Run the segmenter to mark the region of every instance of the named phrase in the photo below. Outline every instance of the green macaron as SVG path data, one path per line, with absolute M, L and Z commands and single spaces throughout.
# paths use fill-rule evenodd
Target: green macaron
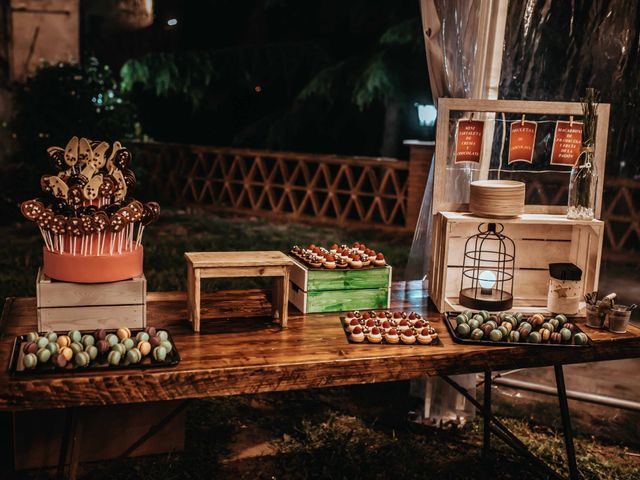
M 166 349 L 167 353 L 170 353 L 172 351 L 173 347 L 170 341 L 161 341 L 160 346 L 162 346 Z M 468 328 L 468 325 L 467 326 Z
M 37 351 L 36 355 L 39 363 L 43 364 L 48 362 L 51 356 L 51 351 L 46 348 L 41 348 Z
M 498 342 L 502 340 L 503 338 L 503 334 L 501 330 L 497 329 L 493 329 L 490 333 L 489 335 L 489 339 L 494 342 Z
M 480 328 L 475 328 L 471 333 L 470 337 L 471 337 L 472 340 L 482 340 L 484 333 Z
M 93 360 L 97 357 L 98 353 L 98 350 L 96 346 L 92 345 L 89 345 L 85 347 L 85 352 L 89 354 L 90 359 Z
M 149 334 L 147 332 L 141 331 L 136 336 L 136 341 L 139 342 L 145 341 L 148 342 L 150 337 L 149 338 Z
M 127 352 L 127 360 L 131 363 L 133 364 L 138 363 L 142 360 L 142 355 L 139 349 L 137 348 L 133 348 Z
M 541 342 L 542 341 L 542 337 L 540 333 L 536 332 L 531 332 L 528 337 L 528 342 L 531 343 L 537 344 Z
M 23 364 L 26 370 L 27 369 L 33 369 L 37 366 L 38 362 L 38 358 L 37 358 L 36 354 L 30 353 L 23 357 Z
M 114 366 L 119 365 L 119 364 L 121 360 L 122 356 L 120 352 L 116 350 L 113 350 L 109 352 L 107 359 L 109 364 Z
M 456 333 L 462 338 L 467 338 L 470 334 L 471 330 L 469 325 L 465 323 L 458 325 L 456 329 Z
M 106 335 L 105 339 L 111 347 L 119 343 L 119 338 L 114 334 L 109 334 L 107 335 Z
M 37 342 L 40 336 L 39 335 L 37 332 L 29 332 L 26 336 L 27 343 L 28 342 Z
M 91 359 L 88 353 L 83 351 L 77 353 L 74 358 L 75 364 L 79 367 L 84 367 L 89 365 Z
M 573 338 L 576 345 L 586 345 L 588 342 L 588 338 L 586 334 L 582 332 L 579 332 L 575 334 Z
M 152 353 L 153 357 L 156 361 L 165 361 L 167 354 L 167 353 L 166 349 L 162 346 L 157 346 L 159 347 L 154 348 Z
M 72 342 L 76 342 L 80 343 L 82 338 L 82 335 L 80 331 L 78 330 L 73 330 L 68 332 L 68 336 L 70 337 Z

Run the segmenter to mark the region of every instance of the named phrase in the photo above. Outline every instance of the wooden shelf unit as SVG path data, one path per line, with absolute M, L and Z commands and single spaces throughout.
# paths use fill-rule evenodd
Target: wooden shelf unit
M 434 219 L 433 256 L 430 275 L 430 295 L 439 311 L 450 311 L 465 310 L 458 301 L 464 249 L 467 238 L 477 232 L 478 226 L 483 223 L 498 223 L 504 225 L 504 234 L 510 237 L 516 245 L 516 257 L 513 294 L 514 298 L 514 311 L 547 313 L 548 264 L 556 262 L 572 262 L 583 270 L 583 294 L 597 289 L 604 232 L 604 222 L 600 220 L 582 221 L 569 220 L 563 215 L 537 214 L 524 214 L 518 218 L 500 220 L 477 217 L 467 213 L 453 212 L 440 212 Z M 584 303 L 581 303 L 580 315 L 584 315 Z
M 477 232 L 480 223 L 498 223 L 504 225 L 504 233 L 515 242 L 514 311 L 547 313 L 548 263 L 572 262 L 582 269 L 583 293 L 597 291 L 605 223 L 600 220 L 608 131 L 610 105 L 601 103 L 597 108 L 597 123 L 595 143 L 595 161 L 600 177 L 597 185 L 594 221 L 572 220 L 566 218 L 567 205 L 525 204 L 522 216 L 506 219 L 480 218 L 469 213 L 469 204 L 457 201 L 468 196 L 471 181 L 489 179 L 497 113 L 553 117 L 581 121 L 583 107 L 577 102 L 556 102 L 462 99 L 440 98 L 438 105 L 438 117 L 434 171 L 432 242 L 429 270 L 429 295 L 440 312 L 465 309 L 458 302 L 462 264 L 466 239 Z M 480 162 L 470 168 L 467 184 L 456 176 L 460 167 L 454 163 L 453 154 L 455 142 L 452 137 L 452 112 L 473 113 L 485 121 Z M 581 303 L 580 315 L 584 315 L 584 303 Z

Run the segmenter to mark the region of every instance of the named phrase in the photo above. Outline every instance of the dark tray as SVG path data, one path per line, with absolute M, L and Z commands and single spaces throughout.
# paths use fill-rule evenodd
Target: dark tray
M 341 316 L 340 319 L 342 329 L 346 336 L 349 343 L 353 344 L 362 345 L 371 345 L 406 346 L 406 347 L 413 346 L 427 347 L 440 346 L 444 346 L 440 338 L 440 332 L 437 332 L 439 336 L 429 344 L 422 344 L 417 341 L 413 344 L 406 344 L 401 341 L 395 344 L 387 343 L 385 339 L 380 343 L 371 343 L 366 337 L 364 342 L 355 342 L 351 340 L 351 334 L 346 329 L 346 317 Z
M 24 354 L 22 350 L 22 343 L 26 341 L 27 335 L 18 336 L 14 341 L 13 349 L 10 359 L 9 370 L 12 375 L 21 376 L 28 376 L 44 374 L 69 374 L 99 371 L 111 371 L 127 369 L 142 369 L 175 366 L 180 362 L 181 358 L 172 339 L 171 335 L 167 329 L 161 329 L 168 332 L 168 340 L 172 346 L 172 350 L 167 355 L 165 361 L 161 362 L 154 360 L 151 354 L 143 358 L 141 362 L 136 364 L 130 364 L 125 361 L 116 366 L 108 365 L 107 358 L 108 353 L 99 355 L 85 367 L 78 367 L 70 361 L 65 368 L 60 368 L 49 362 L 45 364 L 39 364 L 33 369 L 24 369 L 22 362 Z M 131 329 L 132 337 L 134 337 L 144 329 Z M 86 331 L 81 331 L 82 334 L 92 334 L 96 330 Z M 65 331 L 63 332 L 55 332 L 59 335 L 65 335 L 69 332 Z M 115 333 L 115 331 L 107 330 L 108 333 Z
M 461 312 L 446 312 L 442 314 L 443 320 L 453 339 L 457 343 L 471 344 L 491 346 L 508 346 L 512 347 L 516 346 L 531 347 L 535 348 L 540 347 L 567 348 L 580 348 L 589 347 L 593 344 L 591 338 L 587 335 L 588 341 L 586 345 L 564 344 L 538 343 L 516 342 L 504 342 L 506 341 L 495 342 L 488 340 L 477 340 L 461 338 L 458 336 L 455 330 L 455 319 Z M 587 334 L 582 330 L 573 322 L 569 322 L 574 324 L 574 334 L 581 332 Z
M 322 267 L 313 267 L 301 256 L 295 254 L 291 252 L 288 252 L 288 255 L 293 258 L 294 258 L 304 265 L 308 270 L 321 271 L 360 271 L 374 269 L 381 269 L 385 268 L 390 265 L 386 264 L 379 267 L 372 264 L 368 266 L 356 269 L 349 266 L 345 268 L 341 268 L 329 269 Z

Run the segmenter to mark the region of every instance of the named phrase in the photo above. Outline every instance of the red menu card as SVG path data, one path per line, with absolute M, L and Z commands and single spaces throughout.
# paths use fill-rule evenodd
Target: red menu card
M 455 158 L 455 163 L 461 163 L 466 162 L 479 163 L 482 149 L 482 142 L 484 126 L 484 121 L 472 120 L 459 120 L 457 124 Z
M 537 127 L 537 122 L 527 121 L 518 121 L 512 123 L 510 127 L 509 155 L 508 160 L 508 164 L 521 161 L 523 162 L 532 163 Z
M 551 158 L 551 164 L 556 165 L 573 166 L 576 162 L 580 154 L 582 141 L 582 122 L 575 122 L 557 121 L 556 126 L 554 139 Z

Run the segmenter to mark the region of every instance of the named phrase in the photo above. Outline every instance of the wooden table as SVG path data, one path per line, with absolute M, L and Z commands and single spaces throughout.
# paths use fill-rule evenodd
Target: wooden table
M 436 312 L 429 312 L 429 319 L 440 334 L 443 344 L 439 347 L 355 345 L 347 342 L 336 314 L 290 315 L 289 328 L 284 330 L 270 322 L 271 305 L 265 292 L 258 290 L 224 291 L 203 295 L 208 306 L 202 309 L 203 325 L 201 335 L 194 335 L 188 322 L 184 293 L 149 293 L 148 298 L 148 325 L 169 329 L 182 358 L 180 365 L 170 368 L 35 377 L 27 380 L 11 378 L 6 368 L 14 337 L 37 328 L 35 298 L 20 298 L 7 301 L 0 324 L 0 410 L 13 411 L 125 404 L 313 388 L 401 380 L 438 375 L 447 379 L 450 374 L 485 372 L 485 402 L 481 405 L 475 398 L 475 392 L 466 392 L 449 379 L 451 383 L 476 404 L 485 418 L 485 453 L 489 448 L 489 434 L 493 433 L 513 446 L 542 468 L 546 468 L 490 413 L 491 372 L 497 370 L 549 366 L 555 369 L 572 478 L 577 476 L 562 367 L 566 364 L 638 357 L 640 353 L 640 329 L 632 325 L 627 334 L 617 335 L 585 328 L 595 344 L 587 348 L 563 348 L 489 347 L 454 343 Z M 414 286 L 396 282 L 392 288 L 393 307 L 427 312 L 428 304 L 418 281 Z
M 201 310 L 201 279 L 211 278 L 248 277 L 275 277 L 272 294 L 272 317 L 278 320 L 282 328 L 287 328 L 289 295 L 289 282 L 290 268 L 293 264 L 293 259 L 279 251 L 251 251 L 249 252 L 186 252 L 184 255 L 187 261 L 187 287 L 188 317 L 193 326 L 193 332 L 200 332 Z

